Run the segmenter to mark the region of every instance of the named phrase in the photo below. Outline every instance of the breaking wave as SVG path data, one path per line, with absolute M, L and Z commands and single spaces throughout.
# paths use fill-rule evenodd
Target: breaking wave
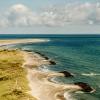
M 100 76 L 100 74 L 99 73 L 95 73 L 91 72 L 92 73 L 83 73 L 80 75 L 87 76 L 91 76 L 89 77 L 96 76 Z

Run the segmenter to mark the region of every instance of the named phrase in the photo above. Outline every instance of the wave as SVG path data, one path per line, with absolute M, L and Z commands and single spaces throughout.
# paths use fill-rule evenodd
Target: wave
M 44 72 L 51 72 L 48 68 L 48 66 L 47 65 L 43 65 L 39 67 L 38 68 L 38 69 Z
M 80 75 L 87 76 L 92 76 L 90 77 L 95 76 L 100 76 L 100 74 L 99 73 L 95 73 L 91 72 L 92 73 L 83 73 Z

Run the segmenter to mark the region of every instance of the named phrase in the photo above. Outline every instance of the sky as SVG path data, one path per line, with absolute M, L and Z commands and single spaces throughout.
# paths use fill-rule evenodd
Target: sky
M 100 34 L 100 0 L 0 0 L 0 34 Z

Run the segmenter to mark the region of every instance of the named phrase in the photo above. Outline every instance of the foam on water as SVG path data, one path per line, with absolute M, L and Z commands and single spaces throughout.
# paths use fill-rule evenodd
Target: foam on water
M 100 74 L 99 73 L 95 73 L 91 72 L 92 73 L 82 73 L 83 76 L 91 76 L 89 77 L 95 76 L 99 76 Z
M 43 65 L 39 67 L 39 69 L 45 72 L 50 72 L 50 71 L 47 67 L 47 65 Z
M 73 97 L 71 93 L 67 92 L 64 93 L 64 98 L 67 100 L 77 100 L 77 99 Z

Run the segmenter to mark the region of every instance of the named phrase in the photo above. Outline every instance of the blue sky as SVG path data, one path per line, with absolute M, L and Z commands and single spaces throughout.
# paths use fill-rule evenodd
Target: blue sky
M 9 34 L 7 33 L 14 34 L 19 34 L 23 33 L 27 34 L 29 33 L 38 34 L 42 33 L 40 34 L 83 34 L 100 33 L 100 27 L 99 29 L 100 23 L 100 0 L 0 0 L 0 34 Z

